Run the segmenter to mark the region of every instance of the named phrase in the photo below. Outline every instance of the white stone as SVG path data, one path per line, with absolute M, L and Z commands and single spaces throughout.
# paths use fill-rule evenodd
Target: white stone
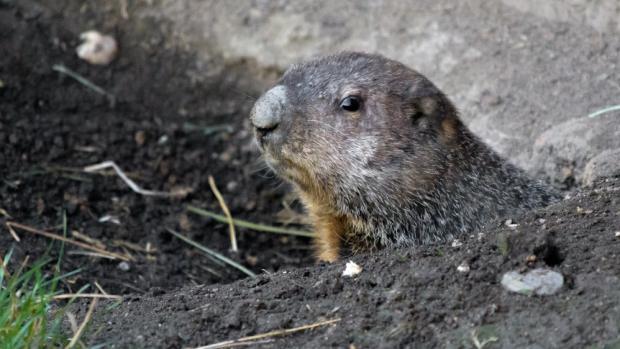
M 347 262 L 344 270 L 342 274 L 343 277 L 352 277 L 358 274 L 363 270 L 359 265 L 352 261 L 348 261 L 350 262 Z
M 535 294 L 538 295 L 552 295 L 559 291 L 563 285 L 564 281 L 562 274 L 548 269 L 538 268 L 523 274 L 516 271 L 510 271 L 504 274 L 501 281 L 502 286 L 506 289 L 513 292 L 529 295 Z
M 94 65 L 107 65 L 115 59 L 118 51 L 118 46 L 116 40 L 112 37 L 108 35 L 104 35 L 97 31 L 91 30 L 81 34 L 80 38 L 84 41 L 77 47 L 76 52 L 78 57 Z

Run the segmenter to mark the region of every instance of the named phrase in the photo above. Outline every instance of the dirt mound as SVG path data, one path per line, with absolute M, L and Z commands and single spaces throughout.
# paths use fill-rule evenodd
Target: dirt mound
M 620 229 L 620 177 L 597 183 L 593 189 L 578 193 L 575 197 L 550 207 L 513 218 L 511 228 L 503 222 L 492 224 L 482 232 L 462 240 L 461 244 L 428 246 L 411 250 L 399 250 L 351 258 L 364 269 L 357 277 L 349 278 L 341 277 L 345 262 L 269 273 L 227 285 L 189 287 L 170 293 L 129 297 L 122 305 L 108 312 L 100 310 L 92 329 L 98 333 L 91 343 L 109 342 L 120 348 L 150 347 L 177 348 L 202 345 L 333 319 L 342 319 L 335 324 L 274 340 L 264 347 L 318 348 L 355 346 L 359 348 L 427 347 L 476 348 L 476 343 L 488 342 L 485 348 L 539 348 L 562 347 L 581 348 L 594 344 L 603 345 L 620 339 L 620 266 L 617 262 L 620 249 L 620 238 L 615 230 Z M 512 270 L 523 271 L 540 267 L 555 270 L 564 276 L 565 284 L 557 294 L 546 296 L 529 296 L 505 291 L 500 284 L 502 274 Z M 469 272 L 460 272 L 458 265 L 469 265 Z

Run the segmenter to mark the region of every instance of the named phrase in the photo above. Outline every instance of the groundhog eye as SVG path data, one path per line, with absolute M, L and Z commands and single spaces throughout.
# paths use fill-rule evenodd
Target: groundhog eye
M 358 111 L 360 108 L 361 102 L 359 98 L 360 97 L 352 96 L 346 96 L 340 103 L 340 108 L 341 108 L 347 111 L 352 112 Z

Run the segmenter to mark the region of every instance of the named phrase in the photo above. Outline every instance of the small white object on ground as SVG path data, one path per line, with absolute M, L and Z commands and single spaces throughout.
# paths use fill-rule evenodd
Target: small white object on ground
M 142 188 L 128 177 L 120 168 L 117 164 L 112 161 L 106 161 L 101 163 L 85 167 L 83 170 L 90 173 L 97 172 L 101 171 L 105 169 L 112 168 L 121 179 L 135 192 L 142 195 L 147 196 L 157 196 L 182 197 L 187 195 L 191 190 L 189 188 L 177 190 L 172 192 L 168 192 L 148 190 Z
M 451 246 L 454 248 L 462 247 L 463 243 L 457 239 L 454 239 L 452 242 Z
M 100 217 L 98 221 L 101 223 L 108 222 L 119 225 L 121 224 L 119 219 L 117 217 L 110 215 L 105 215 L 101 217 Z
M 457 271 L 461 272 L 462 273 L 466 273 L 470 271 L 470 267 L 468 263 L 464 261 L 458 266 L 457 267 Z
M 104 35 L 99 32 L 94 30 L 90 30 L 81 34 L 80 38 L 84 41 L 77 47 L 76 52 L 78 57 L 94 65 L 107 65 L 115 59 L 118 51 L 118 46 L 116 41 L 112 36 Z
M 517 225 L 519 224 L 513 223 L 512 219 L 509 219 L 505 221 L 505 225 L 511 229 L 515 229 L 519 226 Z
M 620 238 L 620 231 L 616 231 L 615 233 L 615 237 L 616 237 Z
M 523 274 L 516 271 L 510 271 L 504 274 L 501 281 L 502 286 L 506 289 L 510 291 L 528 295 L 534 294 L 539 295 L 550 295 L 554 294 L 562 288 L 564 281 L 562 274 L 548 269 L 538 268 Z
M 362 269 L 359 265 L 352 261 L 350 261 L 346 263 L 345 269 L 342 274 L 342 276 L 347 277 L 352 277 L 360 273 L 361 273 Z
M 120 262 L 117 266 L 120 270 L 125 271 L 129 271 L 130 269 L 130 264 L 124 261 L 122 262 Z

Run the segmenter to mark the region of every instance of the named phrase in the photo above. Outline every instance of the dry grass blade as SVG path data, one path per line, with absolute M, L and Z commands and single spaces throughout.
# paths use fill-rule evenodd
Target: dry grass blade
M 158 252 L 158 250 L 150 245 L 150 243 L 147 243 L 145 247 L 126 241 L 122 240 L 116 240 L 116 239 L 111 241 L 114 246 L 121 247 L 123 247 L 137 252 L 148 253 L 154 253 Z
M 5 225 L 7 228 L 9 232 L 13 238 L 16 242 L 20 242 L 21 241 L 19 237 L 13 228 L 7 223 Z
M 96 287 L 101 293 L 105 295 L 109 295 L 96 280 L 94 283 Z
M 197 242 L 190 239 L 171 229 L 167 228 L 167 231 L 185 242 L 197 248 L 208 255 L 230 266 L 235 268 L 245 274 L 251 277 L 256 277 L 256 274 L 251 271 L 240 264 L 229 258 L 215 251 L 208 248 Z
M 212 191 L 216 197 L 222 209 L 226 216 L 229 227 L 230 238 L 231 244 L 231 248 L 233 252 L 238 252 L 237 244 L 235 228 L 232 216 L 228 207 L 223 197 L 217 187 L 214 179 L 212 176 L 208 176 L 208 181 Z
M 194 348 L 195 349 L 214 349 L 229 348 L 241 345 L 243 343 L 249 343 L 256 344 L 256 341 L 278 336 L 282 336 L 302 331 L 308 330 L 327 325 L 335 323 L 342 320 L 339 318 L 330 320 L 322 321 L 311 324 L 289 329 L 278 330 L 269 332 L 262 334 L 255 335 L 244 337 L 234 340 L 230 340 L 212 344 L 210 345 Z
M 57 300 L 68 299 L 86 298 L 109 299 L 122 300 L 123 298 L 122 296 L 116 295 L 103 294 L 95 293 L 73 293 L 69 294 L 62 294 L 54 296 L 53 299 Z
M 72 234 L 77 240 L 85 241 L 83 242 L 99 247 L 97 248 L 105 249 L 105 244 L 99 240 L 88 236 L 79 232 L 79 231 L 74 230 L 73 229 Z
M 9 219 L 11 219 L 12 218 L 10 214 L 4 209 L 0 208 L 0 216 L 3 216 Z
M 67 255 L 85 256 L 90 257 L 107 259 L 114 260 L 117 259 L 113 257 L 106 254 L 106 255 L 100 253 L 88 251 L 78 250 L 70 250 L 72 251 L 67 251 Z
M 284 228 L 255 223 L 239 219 L 233 219 L 233 223 L 238 227 L 240 227 L 262 232 L 266 232 L 270 233 L 288 235 L 306 237 L 314 237 L 313 233 L 305 231 Z M 228 219 L 224 216 L 193 206 L 187 206 L 188 211 L 192 212 L 196 214 L 211 218 L 217 221 L 224 223 L 228 223 Z
M 183 196 L 187 194 L 187 192 L 165 192 L 161 191 L 147 190 L 142 188 L 127 176 L 115 162 L 111 161 L 104 161 L 104 162 L 97 164 L 85 167 L 84 171 L 89 173 L 98 172 L 105 169 L 112 168 L 121 179 L 135 192 L 142 195 L 147 196 L 151 196 L 174 197 Z
M 8 227 L 20 229 L 20 230 L 43 236 L 52 239 L 60 241 L 80 247 L 87 250 L 93 251 L 102 255 L 108 256 L 108 258 L 114 259 L 118 259 L 126 261 L 131 261 L 131 259 L 126 256 L 112 252 L 110 252 L 94 246 L 68 238 L 44 231 L 28 226 L 13 222 L 7 222 L 6 224 Z
M 52 66 L 53 70 L 68 76 L 72 78 L 84 86 L 94 91 L 107 97 L 110 103 L 113 104 L 115 103 L 115 97 L 110 93 L 95 84 L 83 76 L 76 72 L 61 64 L 57 64 Z
M 69 343 L 66 347 L 66 349 L 68 349 L 72 348 L 76 345 L 85 329 L 93 314 L 97 304 L 98 300 L 97 298 L 93 298 L 93 299 L 85 316 L 83 321 Z

